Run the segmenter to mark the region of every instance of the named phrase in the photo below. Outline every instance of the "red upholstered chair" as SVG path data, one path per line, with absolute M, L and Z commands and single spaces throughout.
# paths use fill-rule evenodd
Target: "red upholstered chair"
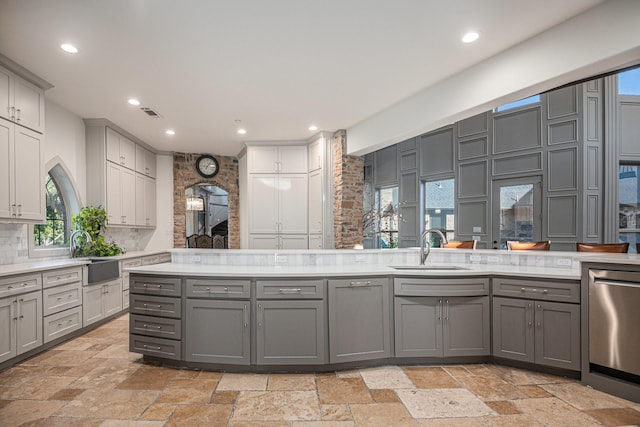
M 444 248 L 448 248 L 467 249 L 476 249 L 476 240 L 472 240 L 460 241 L 451 240 L 441 246 Z
M 619 253 L 628 253 L 629 243 L 602 244 L 576 243 L 576 250 L 579 252 L 596 252 Z
M 509 250 L 532 250 L 549 251 L 550 247 L 550 241 L 530 242 L 511 241 L 507 241 L 507 245 Z

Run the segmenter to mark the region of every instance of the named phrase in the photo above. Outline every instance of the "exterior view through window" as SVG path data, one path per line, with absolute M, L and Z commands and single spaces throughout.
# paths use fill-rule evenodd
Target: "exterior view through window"
M 425 229 L 434 228 L 440 229 L 444 233 L 448 240 L 454 239 L 455 231 L 455 210 L 454 206 L 455 194 L 455 179 L 448 179 L 444 180 L 424 182 L 424 196 L 425 204 L 424 217 Z M 440 238 L 436 233 L 429 234 L 429 243 L 433 246 L 439 247 L 441 245 Z
M 43 224 L 38 224 L 34 226 L 34 247 L 61 247 L 66 245 L 66 241 L 68 234 L 68 227 L 65 203 L 59 188 L 57 184 L 51 175 L 47 175 L 45 186 L 46 210 L 46 222 Z
M 388 188 L 380 188 L 376 193 L 376 205 L 379 217 L 378 227 L 379 235 L 379 248 L 398 248 L 398 223 L 399 219 L 398 206 L 398 187 L 390 187 Z
M 619 165 L 619 241 L 631 243 L 629 252 L 634 252 L 636 243 L 640 242 L 640 166 L 636 165 Z

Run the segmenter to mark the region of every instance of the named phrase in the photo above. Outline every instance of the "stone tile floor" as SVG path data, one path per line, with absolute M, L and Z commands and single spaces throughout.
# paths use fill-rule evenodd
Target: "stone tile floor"
M 410 367 L 389 366 L 349 371 L 309 374 L 245 374 L 176 369 L 144 363 L 140 355 L 128 352 L 128 316 L 125 315 L 73 340 L 67 342 L 0 373 L 0 426 L 190 426 L 258 426 L 277 427 L 328 426 L 602 426 L 640 425 L 640 405 L 583 386 L 574 380 L 489 364 L 481 365 Z

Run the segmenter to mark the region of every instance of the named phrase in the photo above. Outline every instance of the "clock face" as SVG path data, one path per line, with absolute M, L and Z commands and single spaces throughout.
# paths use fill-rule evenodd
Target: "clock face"
M 196 164 L 196 169 L 200 175 L 206 178 L 210 178 L 214 176 L 218 173 L 219 169 L 219 165 L 217 161 L 213 156 L 207 155 L 202 155 L 197 159 Z

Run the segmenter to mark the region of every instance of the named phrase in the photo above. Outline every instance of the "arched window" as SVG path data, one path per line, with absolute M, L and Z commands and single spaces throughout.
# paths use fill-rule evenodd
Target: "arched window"
M 72 215 L 79 212 L 80 206 L 80 201 L 76 191 L 76 187 L 62 160 L 56 157 L 46 165 L 49 169 L 45 184 L 46 212 L 46 223 L 29 226 L 29 254 L 31 258 L 43 257 L 64 256 L 69 254 L 68 244 Z

